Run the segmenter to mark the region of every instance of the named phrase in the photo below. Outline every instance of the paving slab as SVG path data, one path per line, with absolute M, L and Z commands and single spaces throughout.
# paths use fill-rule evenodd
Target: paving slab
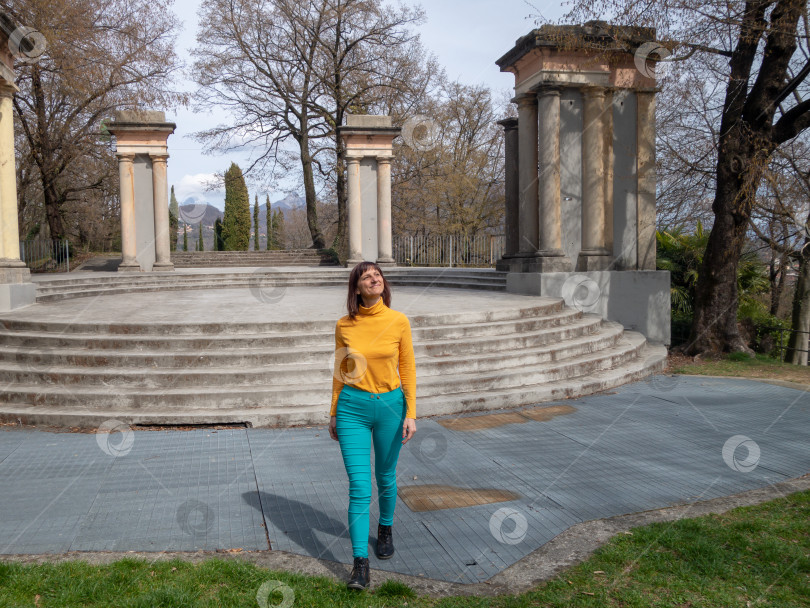
M 378 511 L 375 484 L 370 511 L 369 555 L 374 569 L 462 584 L 480 583 L 494 577 L 580 522 L 695 502 L 777 484 L 810 473 L 810 399 L 804 390 L 742 379 L 658 376 L 608 392 L 559 402 L 575 410 L 544 421 L 530 419 L 471 431 L 450 430 L 440 423 L 458 416 L 419 419 L 415 438 L 402 449 L 398 469 L 398 489 L 426 484 L 514 491 L 516 500 L 427 511 L 412 511 L 399 495 L 394 520 L 396 555 L 382 562 L 373 555 Z M 0 555 L 106 551 L 188 551 L 207 550 L 280 551 L 344 564 L 351 563 L 351 545 L 347 528 L 348 484 L 339 449 L 324 426 L 307 428 L 263 429 L 128 430 L 109 435 L 3 428 L 0 440 Z

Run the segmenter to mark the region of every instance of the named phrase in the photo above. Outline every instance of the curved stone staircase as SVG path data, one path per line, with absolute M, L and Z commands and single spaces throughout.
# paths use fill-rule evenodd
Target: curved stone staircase
M 0 420 L 94 428 L 112 418 L 132 425 L 241 423 L 253 426 L 285 426 L 328 422 L 334 342 L 334 321 L 193 323 L 66 323 L 30 321 L 20 314 L 0 321 Z M 629 382 L 664 368 L 666 347 L 649 345 L 641 334 L 624 330 L 622 326 L 564 306 L 562 299 L 529 298 L 525 305 L 487 311 L 451 312 L 410 316 L 417 364 L 417 417 L 512 407 L 593 393 Z M 143 290 L 245 286 L 250 280 L 288 285 L 317 283 L 345 285 L 347 269 L 324 272 L 312 271 L 304 275 L 271 273 L 259 281 L 253 272 L 191 275 L 151 273 L 118 277 L 37 278 L 40 301 Z M 471 286 L 478 280 L 482 289 L 501 289 L 506 279 L 493 271 L 391 269 L 385 274 L 394 284 Z

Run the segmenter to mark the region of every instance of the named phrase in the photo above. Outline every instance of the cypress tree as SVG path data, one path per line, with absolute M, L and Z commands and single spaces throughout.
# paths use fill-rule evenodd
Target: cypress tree
M 285 235 L 283 210 L 279 209 L 274 212 L 274 242 L 277 249 L 285 249 Z
M 174 187 L 172 184 L 171 191 L 169 213 L 170 227 L 169 231 L 170 237 L 170 251 L 176 251 L 177 247 L 177 236 L 179 220 L 179 205 L 174 193 Z
M 266 230 L 267 234 L 266 245 L 266 250 L 271 250 L 272 248 L 271 244 L 272 236 L 272 224 L 271 209 L 271 205 L 268 194 L 266 197 Z
M 259 219 L 258 200 L 258 196 L 256 193 L 254 200 L 253 218 L 254 230 L 254 251 L 259 251 Z
M 249 195 L 242 172 L 238 165 L 232 162 L 231 166 L 225 174 L 225 203 L 223 225 L 223 237 L 225 249 L 231 251 L 247 251 L 249 247 L 250 233 L 250 212 Z
M 214 228 L 214 235 L 215 239 L 214 248 L 215 251 L 223 251 L 224 247 L 222 237 L 222 222 L 218 216 L 215 221 Z
M 203 230 L 203 226 L 202 222 L 200 222 L 199 227 L 198 249 L 198 251 L 205 251 L 204 247 Z
M 183 223 L 183 251 L 188 251 L 188 247 L 187 228 L 187 224 Z

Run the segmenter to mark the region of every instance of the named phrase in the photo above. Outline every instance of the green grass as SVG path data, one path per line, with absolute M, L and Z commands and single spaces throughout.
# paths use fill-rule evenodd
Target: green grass
M 744 353 L 731 353 L 720 359 L 695 362 L 673 365 L 670 371 L 676 374 L 686 374 L 720 376 L 732 376 L 754 378 L 781 379 L 810 385 L 810 366 L 801 366 L 789 364 L 763 354 L 756 354 L 753 358 Z
M 177 560 L 151 563 L 140 559 L 123 559 L 105 566 L 91 566 L 79 560 L 60 564 L 28 565 L 0 561 L 0 606 L 169 608 L 174 607 L 248 607 L 281 605 L 283 593 L 270 591 L 264 604 L 256 596 L 265 581 L 278 581 L 291 589 L 292 607 L 396 606 L 457 608 L 462 607 L 591 607 L 595 608 L 674 607 L 724 608 L 749 606 L 783 608 L 810 606 L 810 490 L 751 507 L 741 507 L 723 514 L 642 526 L 612 539 L 587 560 L 527 593 L 493 598 L 457 597 L 438 599 L 419 597 L 406 585 L 390 580 L 372 592 L 347 591 L 344 582 L 266 570 L 238 560 L 211 559 L 196 565 Z M 272 582 L 263 589 L 279 585 Z

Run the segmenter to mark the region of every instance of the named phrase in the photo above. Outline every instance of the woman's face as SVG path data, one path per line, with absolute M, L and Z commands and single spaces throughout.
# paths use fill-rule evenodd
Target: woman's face
M 377 269 L 372 267 L 362 274 L 358 282 L 358 293 L 366 300 L 375 300 L 383 293 L 384 285 L 383 278 L 381 274 Z

